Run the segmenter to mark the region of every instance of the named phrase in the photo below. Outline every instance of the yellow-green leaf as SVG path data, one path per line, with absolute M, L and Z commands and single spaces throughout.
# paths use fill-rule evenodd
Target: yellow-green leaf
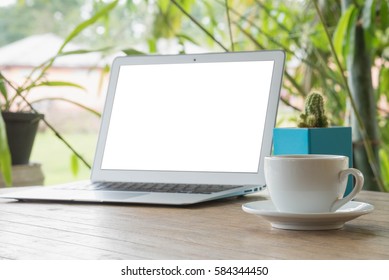
M 380 159 L 381 169 L 382 176 L 385 182 L 387 182 L 387 185 L 385 186 L 387 191 L 389 191 L 389 153 L 383 149 L 380 149 L 379 154 Z
M 1 114 L 0 115 L 0 172 L 5 183 L 8 186 L 12 185 L 12 169 L 11 156 L 9 151 L 7 137 L 6 133 L 5 124 Z
M 349 8 L 343 14 L 340 19 L 338 23 L 335 31 L 333 37 L 333 42 L 335 51 L 342 64 L 344 63 L 344 47 L 346 44 L 346 35 L 349 28 L 350 20 L 351 19 L 353 14 L 357 13 L 357 8 L 353 4 L 349 6 Z
M 142 52 L 135 49 L 129 48 L 130 49 L 125 49 L 121 51 L 123 52 L 127 55 L 141 55 L 146 54 Z
M 37 103 L 43 101 L 51 100 L 62 101 L 70 103 L 83 109 L 99 117 L 101 117 L 101 113 L 92 108 L 70 99 L 59 97 L 44 97 L 46 98 L 37 99 L 33 101 L 29 102 L 32 104 Z
M 389 98 L 389 68 L 381 68 L 379 78 L 379 88 L 380 94 L 384 94 L 388 100 Z
M 355 30 L 357 25 L 358 17 L 358 13 L 357 9 L 351 14 L 346 34 L 345 35 L 343 47 L 343 57 L 345 58 L 349 58 L 353 56 L 355 51 Z M 345 60 L 346 62 L 347 64 L 347 60 Z
M 81 85 L 70 82 L 60 81 L 46 81 L 38 84 L 35 86 L 62 86 L 75 87 L 81 89 L 85 91 L 86 89 L 82 86 Z
M 71 165 L 71 169 L 72 173 L 75 177 L 78 175 L 79 171 L 79 162 L 77 157 L 76 154 L 73 153 L 71 156 L 71 160 L 70 161 Z
M 0 92 L 2 96 L 3 94 L 4 99 L 7 100 L 8 96 L 7 90 L 3 79 L 0 76 Z
M 83 30 L 92 25 L 96 22 L 101 18 L 105 16 L 114 8 L 115 8 L 119 1 L 120 0 L 116 0 L 106 5 L 89 19 L 79 24 L 65 39 L 58 52 L 59 53 L 61 53 L 65 46 L 75 37 L 83 31 Z
M 85 54 L 97 52 L 103 52 L 112 49 L 112 47 L 103 47 L 105 48 L 93 49 L 81 49 L 69 51 L 64 51 L 57 55 L 57 57 L 63 56 L 74 55 L 81 54 Z
M 160 10 L 164 13 L 166 13 L 169 7 L 170 1 L 171 0 L 159 0 L 158 3 Z
M 157 40 L 155 38 L 151 38 L 147 40 L 148 45 L 149 49 L 149 53 L 156 53 L 157 51 Z

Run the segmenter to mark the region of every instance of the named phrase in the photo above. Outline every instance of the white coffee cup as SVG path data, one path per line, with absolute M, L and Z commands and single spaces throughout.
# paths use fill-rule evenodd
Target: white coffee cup
M 352 168 L 348 168 L 348 157 L 336 155 L 309 155 L 284 155 L 265 157 L 265 176 L 266 184 L 269 190 L 270 196 L 276 208 L 282 212 L 305 213 L 322 213 L 335 211 L 355 197 L 358 192 L 362 189 L 364 180 L 363 174 L 359 170 Z M 344 197 L 348 177 L 351 173 L 355 178 L 355 185 L 351 193 Z

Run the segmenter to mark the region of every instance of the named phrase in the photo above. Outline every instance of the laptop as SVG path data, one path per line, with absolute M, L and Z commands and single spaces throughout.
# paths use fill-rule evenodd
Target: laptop
M 39 186 L 1 195 L 1 198 L 10 198 L 20 200 L 34 200 L 155 204 L 184 205 L 228 197 L 245 195 L 262 190 L 265 186 L 264 171 L 264 157 L 270 155 L 272 144 L 272 131 L 275 125 L 285 57 L 284 51 L 255 51 L 247 52 L 171 55 L 153 55 L 118 57 L 113 62 L 90 181 L 85 181 L 47 187 Z

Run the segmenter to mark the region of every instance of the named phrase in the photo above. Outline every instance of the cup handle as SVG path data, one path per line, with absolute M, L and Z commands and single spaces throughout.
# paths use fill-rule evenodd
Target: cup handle
M 344 170 L 339 173 L 339 181 L 347 180 L 348 176 L 350 174 L 354 176 L 355 180 L 356 181 L 353 189 L 351 193 L 350 193 L 345 197 L 341 199 L 337 199 L 332 205 L 330 210 L 331 212 L 335 211 L 355 197 L 361 190 L 363 186 L 364 182 L 364 177 L 362 173 L 362 172 L 357 169 L 351 168 L 347 168 L 349 169 Z

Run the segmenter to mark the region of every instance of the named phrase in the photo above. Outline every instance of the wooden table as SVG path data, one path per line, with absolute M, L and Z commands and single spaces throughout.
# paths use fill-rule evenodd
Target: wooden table
M 242 198 L 234 198 L 187 207 L 147 206 L 143 205 L 113 205 L 65 203 L 37 203 L 17 202 L 9 200 L 0 200 L 0 259 L 187 259 L 384 259 L 389 260 L 389 193 L 378 193 L 364 191 L 358 195 L 357 200 L 367 202 L 376 206 L 373 212 L 346 223 L 343 229 L 327 231 L 294 231 L 273 229 L 267 221 L 259 217 L 241 211 L 241 205 L 246 202 L 265 199 L 264 195 L 254 195 Z M 3 188 L 0 192 L 11 191 Z

